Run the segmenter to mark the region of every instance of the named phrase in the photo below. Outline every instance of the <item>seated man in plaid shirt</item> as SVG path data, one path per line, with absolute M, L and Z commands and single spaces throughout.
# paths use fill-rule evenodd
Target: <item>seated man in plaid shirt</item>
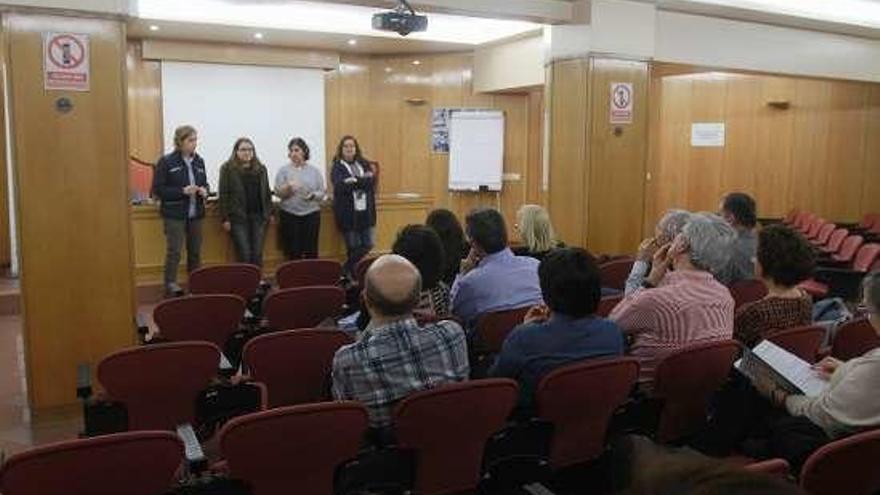
M 393 407 L 400 400 L 412 393 L 452 382 L 465 381 L 469 375 L 468 355 L 465 336 L 461 326 L 453 321 L 442 321 L 421 327 L 415 321 L 412 312 L 419 302 L 421 287 L 420 273 L 412 263 L 399 255 L 386 255 L 377 259 L 366 272 L 362 304 L 371 316 L 370 324 L 355 343 L 340 348 L 334 356 L 332 373 L 334 398 L 361 401 L 368 410 L 371 429 L 381 429 L 391 425 Z

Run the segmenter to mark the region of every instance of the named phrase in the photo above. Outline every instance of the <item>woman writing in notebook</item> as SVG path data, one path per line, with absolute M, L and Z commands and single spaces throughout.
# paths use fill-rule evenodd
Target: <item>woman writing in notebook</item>
M 347 250 L 347 259 L 344 265 L 344 273 L 352 279 L 354 271 L 359 260 L 369 253 L 373 246 L 373 238 L 376 221 L 375 194 L 375 180 L 373 167 L 370 162 L 363 157 L 357 140 L 352 136 L 344 136 L 340 141 L 333 161 L 331 180 L 334 188 L 333 201 L 335 220 L 345 242 Z
M 876 348 L 859 357 L 845 362 L 832 357 L 826 358 L 814 366 L 814 371 L 828 381 L 824 391 L 813 397 L 789 393 L 768 377 L 757 380 L 736 393 L 727 394 L 719 399 L 712 422 L 706 432 L 693 446 L 707 454 L 725 455 L 738 446 L 748 455 L 759 458 L 782 457 L 789 461 L 796 472 L 811 453 L 829 441 L 880 426 L 880 348 Z M 880 335 L 880 272 L 873 272 L 864 278 L 862 310 L 876 332 Z

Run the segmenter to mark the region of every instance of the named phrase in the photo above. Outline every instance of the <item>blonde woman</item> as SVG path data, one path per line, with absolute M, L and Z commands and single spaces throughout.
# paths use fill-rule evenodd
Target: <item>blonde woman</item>
M 521 256 L 529 256 L 542 261 L 551 250 L 561 247 L 565 247 L 563 243 L 557 240 L 548 212 L 542 206 L 531 204 L 521 206 L 517 213 L 517 221 L 515 228 L 519 234 L 523 245 L 513 248 L 514 254 Z

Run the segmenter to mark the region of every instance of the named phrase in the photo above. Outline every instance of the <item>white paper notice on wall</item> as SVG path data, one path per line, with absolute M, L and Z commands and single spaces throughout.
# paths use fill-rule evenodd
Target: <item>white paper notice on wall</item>
M 723 123 L 693 123 L 691 134 L 691 147 L 724 147 L 725 143 L 725 124 Z
M 610 86 L 610 124 L 628 124 L 632 123 L 633 117 L 633 83 L 613 82 Z
M 44 33 L 43 44 L 44 88 L 50 90 L 89 91 L 90 85 L 89 36 L 84 34 L 64 33 L 51 33 Z

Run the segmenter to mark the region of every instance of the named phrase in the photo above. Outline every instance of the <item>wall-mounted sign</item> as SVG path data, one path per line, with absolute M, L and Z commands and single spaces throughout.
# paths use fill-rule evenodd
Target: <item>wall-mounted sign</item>
M 89 35 L 68 33 L 44 33 L 43 45 L 44 88 L 49 90 L 90 91 L 89 45 Z
M 723 147 L 725 144 L 725 124 L 723 123 L 693 123 L 691 134 L 691 147 Z
M 633 104 L 634 96 L 632 83 L 613 82 L 610 87 L 610 124 L 628 124 L 632 123 L 633 117 Z

